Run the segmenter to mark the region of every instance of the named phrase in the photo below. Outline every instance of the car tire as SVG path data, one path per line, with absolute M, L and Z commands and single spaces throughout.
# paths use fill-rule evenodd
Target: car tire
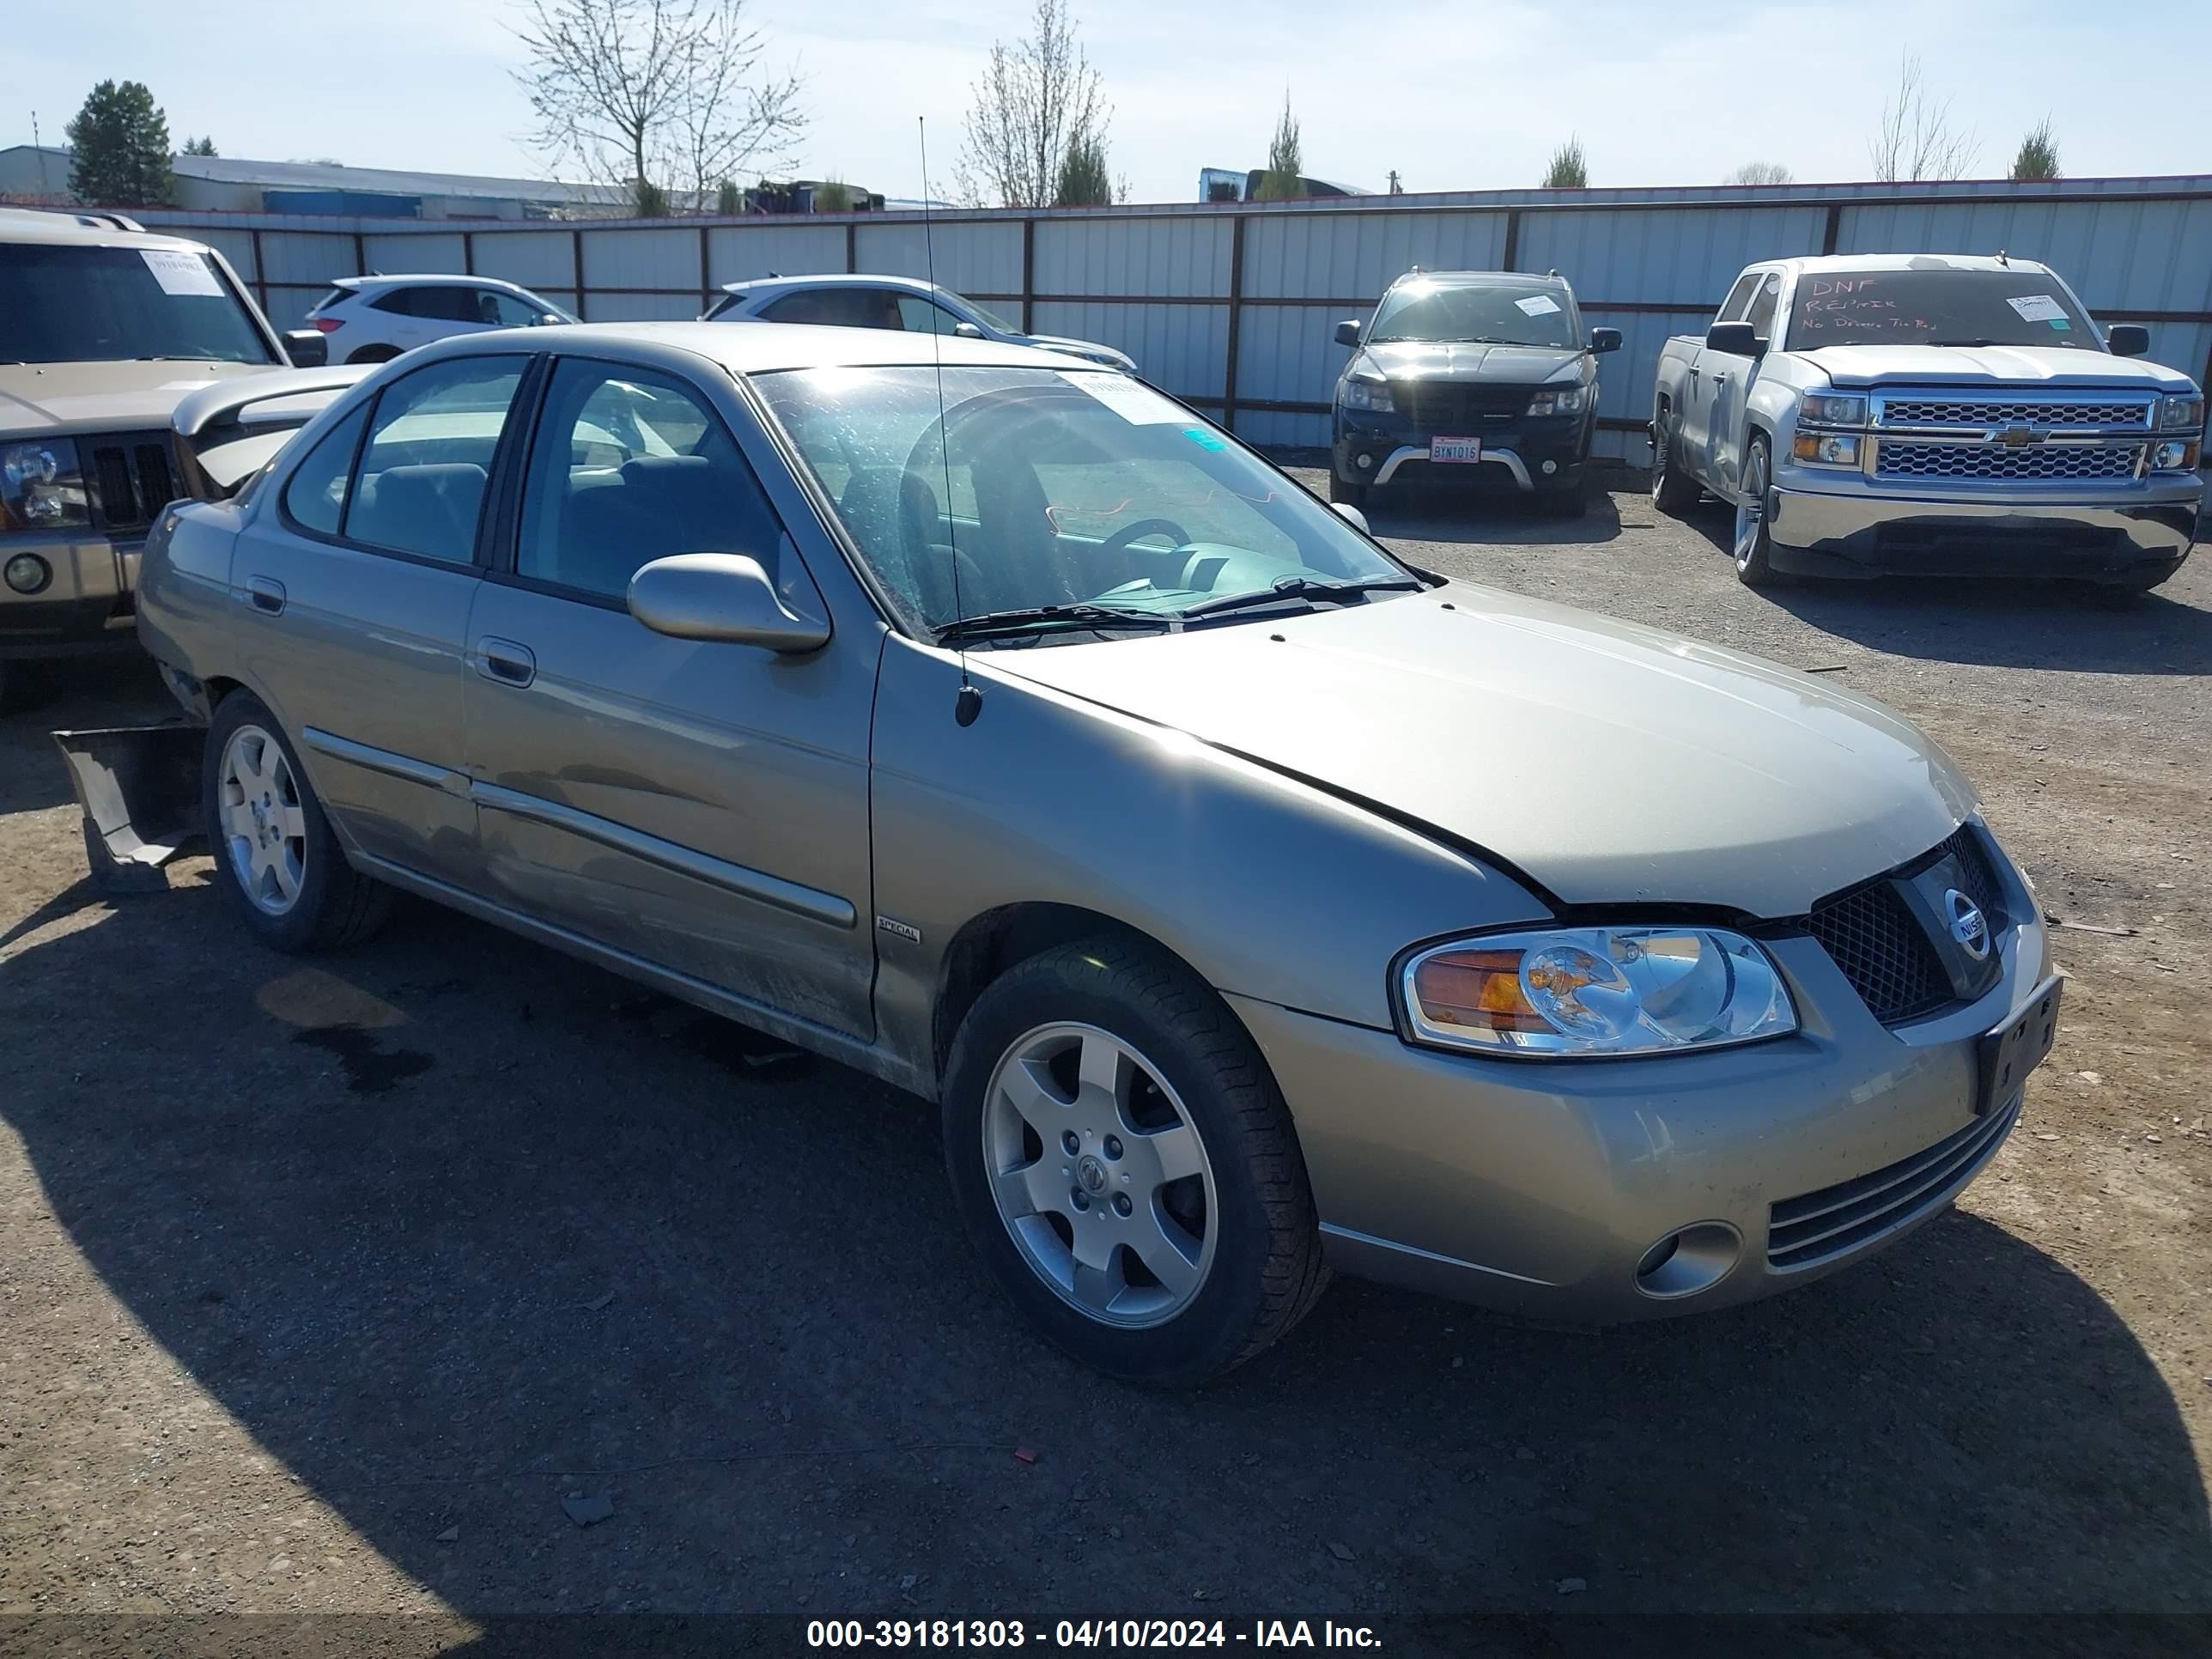
M 1675 463 L 1674 430 L 1662 414 L 1655 420 L 1650 494 L 1655 508 L 1671 516 L 1681 516 L 1695 507 L 1703 491 L 1695 480 L 1682 473 Z
M 217 706 L 210 728 L 203 767 L 203 806 L 217 885 L 261 943 L 288 954 L 343 949 L 371 937 L 389 916 L 394 890 L 358 872 L 348 863 L 294 750 L 274 716 L 251 694 L 237 691 Z
M 1344 480 L 1337 475 L 1332 463 L 1328 482 L 1328 498 L 1331 503 L 1343 504 L 1364 508 L 1370 492 L 1368 485 Z
M 1580 520 L 1586 516 L 1589 506 L 1588 489 L 1585 485 L 1579 483 L 1571 487 L 1541 492 L 1539 497 L 1540 508 L 1547 516 L 1566 520 Z
M 1018 1309 L 1044 1335 L 1081 1362 L 1118 1379 L 1158 1387 L 1194 1387 L 1237 1367 L 1284 1335 L 1309 1311 L 1328 1282 L 1313 1197 L 1287 1107 L 1258 1048 L 1217 994 L 1179 962 L 1150 945 L 1108 935 L 1059 947 L 1020 963 L 986 989 L 964 1019 L 951 1049 L 941 1106 L 945 1147 L 954 1198 L 975 1246 Z
M 1753 434 L 1747 446 L 1743 475 L 1745 500 L 1737 507 L 1733 557 L 1739 579 L 1747 586 L 1759 588 L 1777 585 L 1784 580 L 1771 565 L 1771 532 L 1767 521 L 1771 472 L 1768 440 L 1762 434 Z
M 360 349 L 350 355 L 346 360 L 348 366 L 379 364 L 391 361 L 400 354 L 398 349 L 387 345 L 373 345 Z

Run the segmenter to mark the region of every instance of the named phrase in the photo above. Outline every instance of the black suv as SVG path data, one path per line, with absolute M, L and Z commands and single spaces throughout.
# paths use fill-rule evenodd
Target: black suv
M 1620 331 L 1601 327 L 1584 333 L 1573 289 L 1562 277 L 1507 272 L 1430 272 L 1415 270 L 1391 284 L 1366 327 L 1355 319 L 1337 324 L 1335 342 L 1355 349 L 1334 389 L 1330 498 L 1337 501 L 1364 504 L 1370 490 L 1395 484 L 1459 481 L 1505 482 L 1569 516 L 1581 514 L 1598 397 L 1597 355 L 1620 349 Z

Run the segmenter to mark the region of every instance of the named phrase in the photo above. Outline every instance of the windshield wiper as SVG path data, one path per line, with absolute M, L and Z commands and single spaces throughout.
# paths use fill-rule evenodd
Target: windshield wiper
M 936 636 L 939 643 L 1064 628 L 1107 629 L 1143 629 L 1166 632 L 1176 626 L 1176 617 L 1171 614 L 1078 603 L 1006 609 L 961 617 L 939 629 Z
M 1334 582 L 1287 575 L 1267 588 L 1228 595 L 1200 603 L 1179 613 L 1187 619 L 1273 605 L 1291 599 L 1350 599 L 1371 592 L 1416 590 L 1422 585 L 1416 578 L 1406 576 Z

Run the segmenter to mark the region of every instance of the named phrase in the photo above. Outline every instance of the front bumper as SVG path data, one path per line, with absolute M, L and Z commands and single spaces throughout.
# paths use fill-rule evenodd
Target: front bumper
M 2001 496 L 1956 495 L 1917 499 L 1872 491 L 1836 492 L 1778 485 L 1769 503 L 1770 559 L 1777 568 L 1809 574 L 1872 575 L 1884 574 L 2121 578 L 2178 568 L 2196 540 L 2202 484 L 2191 476 L 2129 488 L 2124 499 L 2043 498 L 2014 490 Z
M 46 587 L 27 596 L 0 585 L 0 659 L 56 658 L 137 648 L 132 601 L 143 542 L 116 543 L 96 534 L 82 532 L 67 538 L 21 533 L 0 537 L 0 562 L 27 551 L 43 560 L 52 573 Z
M 1587 416 L 1522 418 L 1493 429 L 1479 425 L 1474 430 L 1431 433 L 1402 418 L 1338 411 L 1332 459 L 1338 477 L 1346 483 L 1378 487 L 1413 485 L 1507 486 L 1523 493 L 1574 488 L 1581 483 L 1589 452 L 1592 427 Z M 1482 441 L 1481 464 L 1431 463 L 1428 459 L 1431 436 L 1477 437 Z
M 1344 1271 L 1540 1319 L 1604 1325 L 1745 1302 L 1808 1281 L 1881 1249 L 1931 1218 L 1993 1157 L 2016 1119 L 2006 1102 L 1977 1119 L 1978 1040 L 2034 998 L 2049 973 L 2047 933 L 2015 873 L 2007 913 L 2035 917 L 2001 935 L 2004 975 L 1979 1000 L 1892 1030 L 1875 1022 L 1821 946 L 1808 938 L 1770 941 L 1806 1024 L 1790 1037 L 1704 1055 L 1572 1062 L 1502 1060 L 1413 1048 L 1392 1034 L 1231 997 L 1283 1087 L 1303 1146 L 1332 1264 Z M 1771 1206 L 1912 1160 L 1948 1142 L 1963 1148 L 1940 1185 L 1916 1191 L 1872 1234 L 1801 1266 L 1768 1260 Z M 1711 1286 L 1683 1296 L 1657 1297 L 1638 1284 L 1638 1267 L 1657 1242 L 1700 1223 L 1739 1241 L 1733 1266 Z

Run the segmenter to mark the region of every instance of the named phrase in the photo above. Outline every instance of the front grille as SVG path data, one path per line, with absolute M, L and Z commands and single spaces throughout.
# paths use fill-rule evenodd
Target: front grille
M 1977 399 L 1887 399 L 1882 403 L 1882 423 L 1893 426 L 1958 426 L 1973 428 L 2025 425 L 2040 427 L 2148 427 L 2151 404 L 2147 401 L 1996 402 Z
M 1994 1154 L 2019 1117 L 2022 1102 L 2017 1095 L 1999 1108 L 1923 1151 L 1869 1174 L 1778 1203 L 1771 1206 L 1766 1256 L 1771 1270 L 1784 1272 L 1818 1266 L 1857 1250 L 1935 1209 L 1966 1185 Z
M 91 453 L 92 504 L 98 526 L 112 532 L 143 530 L 177 494 L 166 432 L 103 434 L 86 441 Z
M 2015 448 L 1991 443 L 1921 443 L 1886 439 L 1879 443 L 1875 468 L 1876 477 L 1990 480 L 2125 479 L 2136 475 L 2142 453 L 2141 446 L 2036 445 Z
M 1435 381 L 1392 382 L 1391 394 L 1395 409 L 1421 428 L 1452 436 L 1457 428 L 1479 432 L 1482 425 L 1501 423 L 1522 416 L 1535 390 L 1534 386 Z
M 1929 1012 L 1951 999 L 1949 983 L 1929 939 L 1899 894 L 1885 881 L 1824 903 L 1810 915 L 1810 930 L 1879 1021 L 1890 1025 Z
M 1962 824 L 1944 842 L 1880 879 L 1816 905 L 1808 916 L 1808 928 L 1881 1024 L 1895 1024 L 1930 1013 L 1954 1000 L 1952 986 L 1929 938 L 1895 886 L 1897 878 L 1909 878 L 1949 858 L 1955 859 L 1962 891 L 1982 910 L 1993 936 L 2008 923 L 2007 908 L 1996 871 L 1976 832 Z

